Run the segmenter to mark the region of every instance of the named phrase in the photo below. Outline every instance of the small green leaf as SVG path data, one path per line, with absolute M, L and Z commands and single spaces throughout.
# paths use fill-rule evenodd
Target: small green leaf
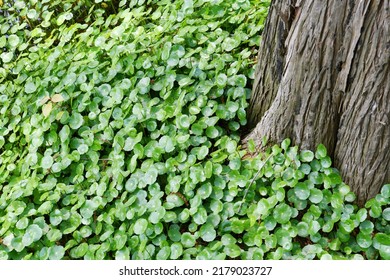
M 76 112 L 73 112 L 69 120 L 69 124 L 70 128 L 71 128 L 75 130 L 79 128 L 83 125 L 84 121 L 83 117 L 80 113 Z
M 390 184 L 387 184 L 383 186 L 381 190 L 381 194 L 386 198 L 390 198 Z
M 291 143 L 291 140 L 288 138 L 287 138 L 283 140 L 281 144 L 281 148 L 286 151 L 287 151 L 287 150 L 289 147 Z
M 279 224 L 283 224 L 287 223 L 290 219 L 292 215 L 292 209 L 287 204 L 283 203 L 278 205 L 274 208 L 273 215 L 275 219 Z
M 302 237 L 307 237 L 309 234 L 308 229 L 309 231 L 309 225 L 305 222 L 302 221 L 297 224 L 297 234 Z
M 183 245 L 177 242 L 171 245 L 170 250 L 171 251 L 170 258 L 171 259 L 175 260 L 180 258 L 182 256 L 183 252 Z
M 181 235 L 181 244 L 186 248 L 190 248 L 194 247 L 194 246 L 196 242 L 196 238 L 188 232 L 186 232 Z
M 207 219 L 207 211 L 202 207 L 201 206 L 195 214 L 193 218 L 194 222 L 199 225 L 201 225 L 205 223 Z
M 13 59 L 14 53 L 12 52 L 3 52 L 0 56 L 4 63 L 8 63 L 9 62 Z M 35 92 L 36 88 L 34 84 L 32 82 L 32 86 L 29 81 L 28 85 L 26 84 L 25 88 L 25 92 L 28 93 L 30 93 Z
M 54 246 L 49 248 L 49 259 L 52 260 L 60 260 L 64 257 L 65 253 L 65 250 L 63 246 L 55 245 Z
M 229 112 L 233 113 L 237 112 L 237 111 L 239 108 L 239 104 L 235 102 L 231 101 L 229 101 L 226 103 L 226 107 Z
M 145 174 L 144 178 L 143 178 L 145 183 L 149 185 L 154 184 L 152 183 L 156 182 L 158 175 L 158 170 L 153 166 L 152 168 L 151 166 Z
M 387 221 L 390 221 L 390 207 L 386 208 L 385 208 L 382 213 L 382 217 Z
M 361 248 L 365 249 L 369 248 L 372 244 L 372 238 L 370 234 L 365 234 L 361 232 L 359 232 L 356 238 L 356 240 L 358 244 Z
M 305 200 L 309 198 L 311 194 L 311 190 L 309 188 L 307 183 L 305 183 L 299 182 L 294 188 L 294 192 L 297 197 L 302 200 Z
M 47 155 L 43 157 L 41 161 L 41 167 L 45 169 L 47 169 L 51 168 L 51 165 L 52 167 L 54 161 L 52 156 L 48 155 Z
M 140 93 L 144 94 L 148 92 L 149 91 L 150 79 L 149 77 L 144 77 L 138 82 L 137 87 L 139 89 Z
M 191 124 L 189 116 L 185 115 L 181 115 L 179 118 L 179 125 L 181 128 L 185 128 L 185 129 L 189 128 Z
M 167 196 L 166 200 L 169 204 L 169 206 L 166 206 L 166 209 L 171 209 L 173 208 L 182 206 L 184 203 L 184 202 L 178 195 L 174 194 L 171 194 Z
M 16 228 L 21 230 L 26 228 L 28 226 L 29 222 L 28 218 L 26 217 L 24 217 L 20 219 L 16 224 Z
M 207 137 L 214 139 L 218 137 L 219 136 L 219 132 L 218 129 L 213 126 L 211 126 L 206 128 L 206 133 Z
M 12 34 L 8 37 L 8 41 L 10 45 L 12 48 L 16 48 L 19 44 L 20 40 L 18 36 L 14 34 Z
M 224 253 L 231 258 L 236 258 L 240 256 L 241 254 L 241 249 L 238 245 L 234 244 L 229 244 L 224 247 Z
M 311 162 L 314 158 L 314 154 L 313 152 L 308 150 L 303 150 L 305 151 L 301 151 L 300 156 L 300 160 L 303 162 Z
M 323 168 L 327 168 L 331 167 L 332 163 L 331 158 L 328 156 L 326 156 L 322 158 L 321 157 L 320 162 Z
M 323 194 L 321 190 L 317 189 L 311 189 L 310 191 L 310 195 L 309 199 L 312 203 L 316 204 L 320 203 L 323 199 Z
M 84 144 L 81 144 L 77 149 L 80 154 L 81 155 L 87 153 L 89 148 L 88 149 L 88 145 Z
M 172 43 L 170 42 L 166 42 L 163 47 L 161 55 L 161 59 L 165 61 L 168 60 L 170 54 L 171 46 L 172 48 Z
M 237 147 L 237 142 L 234 140 L 229 140 L 226 144 L 226 149 L 228 153 L 234 153 L 236 151 Z
M 82 243 L 76 247 L 75 247 L 70 250 L 70 256 L 75 259 L 77 259 L 83 257 L 87 252 L 89 247 L 87 243 L 84 242 Z
M 228 77 L 227 79 L 227 76 L 225 75 L 227 74 L 221 73 L 216 77 L 216 82 L 217 86 L 222 88 L 226 86 Z
M 37 89 L 36 84 L 35 86 L 34 82 L 30 81 L 26 83 L 25 86 L 25 92 L 29 94 L 32 93 L 34 93 Z
M 208 147 L 206 146 L 201 146 L 198 151 L 197 156 L 198 160 L 202 160 L 208 155 L 209 151 Z
M 355 224 L 353 220 L 349 219 L 345 220 L 340 221 L 340 227 L 346 231 L 348 233 L 352 232 L 354 230 L 355 226 Z
M 316 151 L 315 156 L 317 159 L 321 159 L 325 158 L 327 154 L 327 150 L 325 146 L 323 144 L 319 144 L 317 147 Z
M 146 231 L 148 223 L 146 219 L 140 218 L 142 219 L 139 219 L 135 222 L 134 227 L 134 233 L 138 235 L 142 234 Z
M 236 40 L 232 38 L 228 37 L 222 42 L 222 47 L 225 51 L 229 52 L 231 51 L 238 46 L 240 42 L 239 42 Z
M 200 236 L 205 242 L 209 242 L 213 241 L 216 237 L 216 232 L 213 225 L 210 223 L 206 223 L 200 227 Z
M 24 246 L 28 246 L 34 242 L 40 240 L 43 234 L 42 230 L 38 225 L 34 224 L 33 224 L 29 226 L 28 226 L 22 240 Z
M 159 251 L 156 256 L 156 260 L 167 260 L 169 257 L 171 253 L 171 248 L 167 246 L 163 246 L 165 247 L 162 247 Z
M 385 233 L 377 233 L 374 237 L 373 241 L 373 245 L 375 249 L 376 249 L 380 252 L 379 253 L 383 259 L 390 259 L 390 235 Z

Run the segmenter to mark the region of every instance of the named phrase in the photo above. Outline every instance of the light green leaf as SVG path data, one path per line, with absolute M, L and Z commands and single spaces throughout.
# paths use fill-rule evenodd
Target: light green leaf
M 83 125 L 84 121 L 83 117 L 80 113 L 76 112 L 73 112 L 69 120 L 69 124 L 70 128 L 71 128 L 75 130 L 79 128 Z
M 216 232 L 213 225 L 211 223 L 207 223 L 203 225 L 202 225 L 200 229 L 200 236 L 205 242 L 209 242 L 213 241 L 216 237 Z
M 65 250 L 63 246 L 54 245 L 54 246 L 49 248 L 49 259 L 52 260 L 60 260 L 64 257 L 65 253 Z
M 27 228 L 22 240 L 24 246 L 28 246 L 34 242 L 39 240 L 42 236 L 43 234 L 42 230 L 38 225 L 34 224 L 32 224 Z
M 327 150 L 325 146 L 323 144 L 319 144 L 317 147 L 316 151 L 315 156 L 317 159 L 321 159 L 325 158 L 327 154 Z
M 313 152 L 308 150 L 303 150 L 305 151 L 301 151 L 300 156 L 300 160 L 303 162 L 311 162 L 314 158 L 314 154 Z
M 284 203 L 278 205 L 274 208 L 273 215 L 275 219 L 279 224 L 283 224 L 287 223 L 290 219 L 293 213 L 291 207 Z
M 17 35 L 13 34 L 12 34 L 8 37 L 8 41 L 11 47 L 13 48 L 17 47 L 20 41 L 19 37 Z
M 183 251 L 183 247 L 181 243 L 176 242 L 171 245 L 170 252 L 171 250 L 170 258 L 174 260 L 179 259 L 181 255 L 182 257 Z
M 47 169 L 51 168 L 52 165 L 54 161 L 52 156 L 48 155 L 47 155 L 43 157 L 41 161 L 41 167 L 45 169 Z
M 146 231 L 148 223 L 146 219 L 142 218 L 140 219 L 139 219 L 135 222 L 134 227 L 134 233 L 138 235 L 142 234 Z
M 25 92 L 29 94 L 35 92 L 36 90 L 37 89 L 35 84 L 33 83 L 35 82 L 30 81 L 26 83 L 25 86 Z
M 294 192 L 295 194 L 299 199 L 304 200 L 308 199 L 310 196 L 311 192 L 309 188 L 307 183 L 305 183 L 299 182 L 294 188 Z

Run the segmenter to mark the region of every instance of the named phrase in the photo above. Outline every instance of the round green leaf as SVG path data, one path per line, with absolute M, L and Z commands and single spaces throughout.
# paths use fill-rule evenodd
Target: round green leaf
M 181 240 L 181 238 L 180 227 L 176 224 L 172 224 L 174 225 L 170 225 L 168 232 L 168 236 L 172 241 L 177 242 Z
M 186 232 L 181 235 L 181 244 L 186 248 L 190 248 L 194 247 L 194 246 L 196 242 L 196 238 L 188 232 Z
M 226 74 L 222 73 L 220 73 L 216 78 L 216 83 L 218 87 L 225 87 L 227 82 L 227 78 Z
M 374 224 L 370 221 L 366 220 L 362 222 L 359 226 L 360 231 L 365 234 L 370 234 L 372 233 L 374 228 Z
M 379 253 L 383 259 L 390 259 L 390 235 L 385 233 L 378 233 L 374 236 L 373 243 L 374 248 L 378 250 L 380 252 Z
M 166 209 L 170 209 L 184 205 L 184 201 L 177 195 L 175 194 L 171 194 L 167 196 L 166 201 L 171 205 L 167 205 L 166 208 Z
M 34 242 L 39 240 L 42 236 L 43 234 L 42 230 L 38 225 L 34 224 L 33 224 L 29 226 L 28 227 L 22 239 L 22 241 L 24 246 L 28 246 Z
M 236 151 L 237 147 L 237 142 L 234 140 L 229 140 L 226 144 L 226 149 L 228 153 L 234 153 Z
M 290 219 L 293 213 L 291 207 L 284 203 L 278 205 L 274 208 L 273 215 L 275 219 L 279 224 L 283 224 L 287 223 Z
M 203 224 L 200 228 L 200 236 L 205 242 L 209 242 L 213 241 L 216 237 L 216 232 L 212 224 L 210 223 L 205 223 L 207 224 Z
M 35 84 L 33 83 L 35 82 L 30 81 L 26 83 L 25 86 L 25 92 L 29 94 L 32 93 L 34 93 L 35 92 L 37 88 Z
M 206 133 L 207 137 L 214 139 L 218 137 L 219 136 L 219 132 L 217 128 L 213 126 L 211 126 L 206 128 Z
M 139 219 L 135 222 L 134 227 L 134 233 L 138 235 L 142 234 L 146 231 L 148 224 L 147 220 L 142 218 L 140 219 Z
M 311 194 L 311 190 L 309 188 L 307 183 L 303 183 L 299 182 L 294 188 L 294 192 L 297 197 L 302 200 L 305 200 L 309 198 Z
M 387 184 L 383 186 L 381 190 L 381 194 L 386 198 L 390 198 L 390 184 Z
M 301 151 L 300 156 L 300 160 L 303 162 L 311 162 L 314 158 L 314 154 L 313 152 L 308 150 L 303 150 L 305 151 Z
M 185 115 L 181 115 L 179 118 L 179 124 L 181 128 L 189 128 L 191 123 L 190 120 L 189 116 Z
M 169 257 L 171 253 L 171 248 L 167 246 L 163 246 L 165 247 L 162 247 L 159 251 L 156 256 L 156 260 L 167 260 Z
M 170 248 L 171 253 L 169 258 L 175 260 L 180 258 L 181 255 L 182 257 L 183 251 L 183 247 L 181 243 L 173 243 Z
M 13 48 L 17 47 L 20 41 L 19 37 L 17 35 L 13 34 L 12 34 L 8 37 L 8 41 L 11 47 Z
M 205 223 L 207 219 L 207 211 L 202 207 L 201 206 L 195 214 L 193 218 L 194 222 L 199 225 L 201 225 Z
M 26 228 L 28 226 L 29 222 L 28 218 L 26 217 L 24 217 L 20 219 L 16 224 L 16 228 L 21 230 Z
M 355 224 L 353 220 L 349 219 L 342 221 L 340 221 L 340 225 L 342 229 L 343 229 L 348 233 L 352 232 L 355 227 Z
M 69 120 L 69 126 L 73 129 L 75 130 L 79 128 L 83 125 L 84 121 L 83 116 L 79 113 L 74 111 Z
M 323 144 L 319 144 L 316 151 L 315 156 L 317 159 L 321 159 L 325 158 L 327 154 L 327 150 L 325 146 Z
M 206 146 L 201 146 L 198 151 L 197 156 L 198 160 L 202 160 L 208 155 L 209 151 L 208 147 Z
M 328 156 L 326 156 L 322 158 L 321 157 L 320 162 L 323 168 L 327 168 L 331 167 L 332 163 L 331 158 Z
M 52 260 L 60 260 L 64 257 L 65 253 L 65 250 L 63 246 L 54 245 L 54 246 L 49 248 L 49 259 Z
M 310 195 L 309 199 L 312 203 L 316 204 L 320 203 L 323 199 L 323 194 L 321 190 L 317 189 L 311 189 L 310 191 Z
M 84 242 L 82 243 L 76 247 L 72 248 L 70 251 L 70 256 L 73 258 L 77 259 L 83 257 L 87 252 L 89 247 L 87 243 Z
M 45 169 L 47 169 L 51 168 L 51 165 L 52 167 L 54 161 L 52 156 L 48 155 L 47 155 L 43 157 L 41 161 L 41 167 Z
M 390 207 L 386 208 L 385 208 L 382 213 L 382 217 L 387 221 L 390 221 Z
M 87 153 L 89 148 L 88 149 L 88 145 L 84 144 L 81 144 L 77 149 L 80 154 L 81 155 Z
M 305 222 L 299 222 L 297 225 L 297 234 L 302 237 L 306 237 L 310 234 L 308 232 L 309 228 L 309 225 Z
M 137 87 L 140 91 L 140 93 L 144 94 L 148 92 L 148 88 L 150 84 L 150 78 L 148 77 L 144 77 L 138 82 Z
M 144 179 L 143 177 L 145 183 L 149 185 L 154 184 L 152 183 L 156 182 L 158 175 L 158 170 L 153 166 L 154 167 L 150 167 L 146 173 L 145 172 Z
M 232 113 L 238 112 L 237 111 L 239 108 L 239 104 L 235 102 L 231 101 L 228 101 L 226 104 L 226 106 L 227 110 L 231 112 Z
M 360 247 L 365 249 L 369 248 L 372 244 L 372 238 L 370 234 L 365 234 L 361 232 L 359 232 L 356 238 L 356 240 L 358 244 Z
M 241 249 L 238 245 L 234 244 L 229 244 L 224 247 L 224 253 L 231 258 L 236 258 L 240 256 L 241 254 Z

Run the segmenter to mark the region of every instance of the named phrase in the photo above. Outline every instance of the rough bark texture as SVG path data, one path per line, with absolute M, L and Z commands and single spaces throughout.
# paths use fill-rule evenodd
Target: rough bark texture
M 276 0 L 271 5 L 258 57 L 259 61 L 248 114 L 249 118 L 249 128 L 254 128 L 244 141 L 253 138 L 258 145 L 264 135 L 276 143 L 288 137 L 302 148 L 314 149 L 320 143 L 324 144 L 333 158 L 336 166 L 341 172 L 344 180 L 357 193 L 359 204 L 376 195 L 383 184 L 390 181 L 390 77 L 389 73 L 390 49 L 390 5 L 388 0 L 376 1 L 335 0 L 319 1 L 292 0 L 288 1 Z

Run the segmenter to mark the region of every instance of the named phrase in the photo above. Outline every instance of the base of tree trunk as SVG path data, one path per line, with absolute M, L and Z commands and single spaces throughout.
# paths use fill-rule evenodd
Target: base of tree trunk
M 359 205 L 379 193 L 381 187 L 390 181 L 390 91 L 389 68 L 390 54 L 389 1 L 287 1 L 275 0 L 271 5 L 258 56 L 259 61 L 248 113 L 248 125 L 252 130 L 245 138 L 243 142 L 253 139 L 259 146 L 264 136 L 277 144 L 288 137 L 302 149 L 315 149 L 318 144 L 324 144 L 346 183 L 350 185 L 357 195 Z

